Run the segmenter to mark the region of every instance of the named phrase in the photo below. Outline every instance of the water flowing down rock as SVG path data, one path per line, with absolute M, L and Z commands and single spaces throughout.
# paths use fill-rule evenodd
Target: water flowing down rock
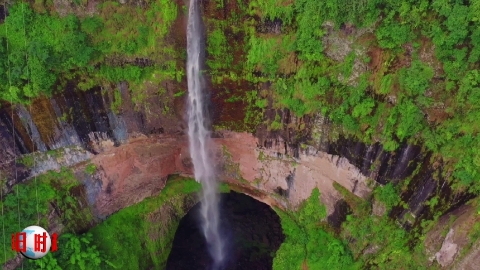
M 201 71 L 201 56 L 203 48 L 201 42 L 201 21 L 199 7 L 197 1 L 190 0 L 189 13 L 187 31 L 187 47 L 188 59 L 187 63 L 188 95 L 188 131 L 190 146 L 190 154 L 193 162 L 195 179 L 201 183 L 203 187 L 201 197 L 201 212 L 203 220 L 203 231 L 210 250 L 211 255 L 214 261 L 214 269 L 220 267 L 225 256 L 224 251 L 224 242 L 219 231 L 219 212 L 218 208 L 219 200 L 217 193 L 217 185 L 212 160 L 208 150 L 210 149 L 209 117 L 206 107 L 206 99 L 205 86 Z

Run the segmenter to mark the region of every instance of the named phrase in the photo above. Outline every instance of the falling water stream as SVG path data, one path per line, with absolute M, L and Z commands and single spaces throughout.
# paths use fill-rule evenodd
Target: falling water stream
M 202 184 L 202 190 L 200 195 L 202 223 L 203 232 L 205 237 L 214 263 L 213 268 L 216 269 L 220 268 L 225 256 L 224 251 L 225 244 L 220 234 L 219 227 L 219 196 L 217 192 L 217 185 L 216 178 L 211 157 L 208 151 L 210 142 L 209 117 L 206 104 L 209 100 L 206 100 L 205 84 L 201 70 L 201 55 L 202 51 L 201 18 L 197 0 L 190 0 L 187 30 L 187 58 L 188 100 L 188 129 L 190 153 L 194 167 L 194 175 L 196 180 Z

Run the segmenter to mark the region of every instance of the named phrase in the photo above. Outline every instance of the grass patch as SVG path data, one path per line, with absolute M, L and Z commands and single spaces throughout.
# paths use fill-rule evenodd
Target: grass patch
M 89 175 L 93 175 L 96 172 L 97 168 L 94 164 L 90 163 L 85 167 L 85 173 Z
M 156 269 L 164 269 L 177 227 L 181 219 L 195 202 L 194 195 L 202 186 L 193 179 L 183 179 L 179 177 L 172 177 L 158 196 L 148 198 L 137 204 L 128 207 L 112 215 L 102 223 L 90 230 L 94 237 L 94 244 L 98 246 L 118 269 L 147 269 L 152 266 Z

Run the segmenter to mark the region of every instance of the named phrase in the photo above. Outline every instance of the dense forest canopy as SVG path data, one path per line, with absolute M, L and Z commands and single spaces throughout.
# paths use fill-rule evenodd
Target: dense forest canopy
M 288 108 L 299 116 L 320 112 L 342 127 L 345 132 L 369 143 L 380 141 L 386 150 L 394 150 L 403 142 L 424 144 L 426 149 L 440 155 L 452 168 L 447 173 L 458 189 L 479 193 L 480 188 L 478 184 L 480 163 L 478 130 L 479 108 L 478 73 L 480 49 L 479 1 L 309 1 L 250 1 L 248 13 L 262 21 L 282 20 L 282 34 L 248 33 L 247 40 L 248 48 L 244 70 L 248 79 L 255 81 L 272 81 L 276 106 Z M 327 33 L 325 22 L 332 22 L 335 28 L 361 27 L 370 29 L 373 35 L 365 35 L 354 41 L 353 46 L 368 53 L 359 53 L 354 49 L 341 61 L 334 61 L 326 55 L 322 40 Z M 351 76 L 355 60 L 367 64 L 374 60 L 368 52 L 381 53 L 379 67 L 360 74 L 354 83 L 346 83 L 344 79 Z M 251 72 L 261 72 L 261 76 L 250 77 Z M 262 107 L 267 103 L 257 101 L 257 107 Z M 431 51 L 432 57 L 426 56 Z
M 86 90 L 103 82 L 113 82 L 126 81 L 139 84 L 152 73 L 152 67 L 140 67 L 132 62 L 136 58 L 147 58 L 162 62 L 156 69 L 162 78 L 175 78 L 184 72 L 177 69 L 176 63 L 172 58 L 175 54 L 174 49 L 161 43 L 170 26 L 177 16 L 177 6 L 172 2 L 163 0 L 152 3 L 148 10 L 128 8 L 116 2 L 99 3 L 99 12 L 93 16 L 79 17 L 73 14 L 62 16 L 54 12 L 36 12 L 27 4 L 18 2 L 8 7 L 8 15 L 1 26 L 0 35 L 3 45 L 0 50 L 2 56 L 1 71 L 0 96 L 3 100 L 14 103 L 28 103 L 31 98 L 41 95 L 50 95 L 55 91 L 60 91 L 66 81 L 75 78 L 79 81 L 79 86 Z M 119 57 L 126 60 L 120 65 L 111 64 Z

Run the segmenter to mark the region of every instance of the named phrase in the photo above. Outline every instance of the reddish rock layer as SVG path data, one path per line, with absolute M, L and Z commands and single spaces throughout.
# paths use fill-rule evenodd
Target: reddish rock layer
M 181 138 L 163 136 L 161 137 L 143 137 L 132 139 L 128 143 L 116 148 L 113 147 L 94 157 L 91 161 L 98 168 L 97 177 L 101 182 L 101 190 L 98 194 L 94 205 L 96 214 L 100 216 L 106 216 L 123 208 L 141 201 L 145 198 L 153 195 L 161 190 L 165 185 L 168 175 L 179 173 L 190 173 L 189 168 L 182 164 L 181 159 L 182 148 L 187 142 Z
M 214 145 L 212 149 L 221 180 L 228 182 L 240 191 L 268 204 L 282 207 L 293 208 L 297 206 L 310 195 L 313 188 L 318 187 L 322 194 L 321 199 L 326 205 L 329 213 L 333 212 L 335 204 L 341 197 L 332 184 L 337 182 L 360 197 L 365 197 L 369 191 L 365 183 L 365 179 L 358 170 L 346 161 L 323 153 L 312 155 L 301 154 L 297 159 L 290 157 L 278 155 L 279 150 L 274 147 L 267 149 L 261 149 L 257 147 L 257 140 L 253 135 L 246 133 L 224 132 L 222 138 L 214 139 Z M 99 169 L 96 175 L 100 188 L 95 197 L 94 207 L 95 212 L 98 216 L 105 217 L 127 206 L 138 202 L 160 191 L 165 185 L 167 177 L 172 174 L 178 174 L 191 176 L 193 172 L 188 150 L 188 142 L 185 136 L 173 136 L 162 135 L 153 137 L 142 136 L 138 138 L 132 139 L 128 143 L 116 148 L 111 147 L 93 158 L 92 162 Z M 283 195 L 279 197 L 279 191 L 283 191 Z

